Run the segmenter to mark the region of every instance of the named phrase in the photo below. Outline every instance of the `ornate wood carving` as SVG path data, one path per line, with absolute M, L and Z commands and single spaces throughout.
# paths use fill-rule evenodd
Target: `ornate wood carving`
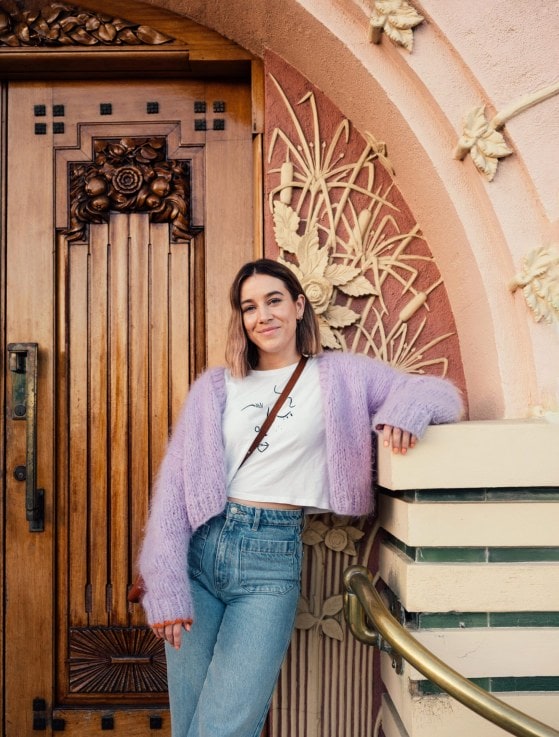
M 19 11 L 9 8 L 9 4 L 4 0 L 0 5 L 0 46 L 21 47 L 60 47 L 76 45 L 81 46 L 96 46 L 101 45 L 118 46 L 159 45 L 171 42 L 173 39 L 148 26 L 134 23 L 124 19 L 56 2 L 46 4 L 39 10 L 27 10 Z
M 108 222 L 111 210 L 126 213 L 149 213 L 151 221 L 159 223 L 167 222 L 172 223 L 172 238 L 175 242 L 189 240 L 194 234 L 190 221 L 190 163 L 186 160 L 166 160 L 166 139 L 162 137 L 146 138 L 94 139 L 94 160 L 90 163 L 70 164 L 70 225 L 65 234 L 69 240 L 84 240 L 89 223 Z
M 166 691 L 167 685 L 164 649 L 162 643 L 156 639 L 148 628 L 88 627 L 70 628 L 69 680 L 71 693 L 161 693 Z

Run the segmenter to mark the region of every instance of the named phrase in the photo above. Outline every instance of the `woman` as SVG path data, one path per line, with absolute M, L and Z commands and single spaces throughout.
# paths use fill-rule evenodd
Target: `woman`
M 462 408 L 458 393 L 451 383 L 438 378 L 406 375 L 381 362 L 349 353 L 321 352 L 317 319 L 294 273 L 279 262 L 263 259 L 244 265 L 230 288 L 232 312 L 226 349 L 227 368 L 209 369 L 194 383 L 171 440 L 159 474 L 139 565 L 145 582 L 144 607 L 156 637 L 165 639 L 173 737 L 259 737 L 277 677 L 291 636 L 298 598 L 301 561 L 301 530 L 305 511 L 331 511 L 343 515 L 363 515 L 372 511 L 371 426 L 382 429 L 384 445 L 404 455 L 429 424 L 458 420 Z M 245 460 L 246 450 L 304 355 L 310 357 L 270 427 L 252 455 Z

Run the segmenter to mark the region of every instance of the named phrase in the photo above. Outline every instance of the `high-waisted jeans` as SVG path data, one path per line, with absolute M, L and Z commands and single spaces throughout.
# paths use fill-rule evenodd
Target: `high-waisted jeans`
M 184 632 L 180 651 L 166 645 L 166 651 L 173 737 L 259 737 L 264 723 L 275 684 L 291 637 L 300 590 L 302 512 L 298 510 L 283 510 L 252 507 L 229 502 L 224 512 L 197 530 L 191 540 L 188 559 L 194 607 L 194 621 L 190 633 Z

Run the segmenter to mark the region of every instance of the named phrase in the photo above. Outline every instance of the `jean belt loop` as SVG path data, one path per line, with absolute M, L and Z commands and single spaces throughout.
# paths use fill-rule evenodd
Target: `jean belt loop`
M 252 528 L 254 531 L 258 530 L 260 522 L 261 513 L 262 509 L 258 507 L 254 507 L 254 518 Z

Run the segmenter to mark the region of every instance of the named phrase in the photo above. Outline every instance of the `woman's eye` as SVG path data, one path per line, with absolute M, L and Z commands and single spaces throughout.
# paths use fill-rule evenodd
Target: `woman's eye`
M 245 314 L 254 309 L 254 306 L 247 306 L 242 309 L 242 314 Z
M 271 298 L 268 304 L 273 305 L 273 304 L 277 304 L 281 302 L 281 299 L 279 298 Z

